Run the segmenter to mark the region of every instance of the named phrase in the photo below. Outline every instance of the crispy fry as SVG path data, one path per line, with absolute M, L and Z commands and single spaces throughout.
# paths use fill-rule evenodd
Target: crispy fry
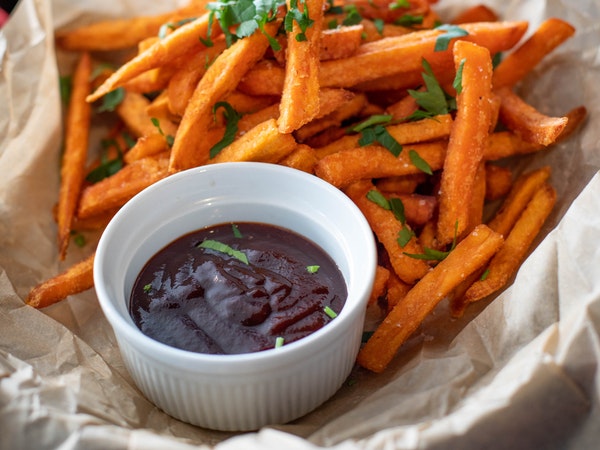
M 363 367 L 375 372 L 381 372 L 386 368 L 400 347 L 417 328 L 438 303 L 448 295 L 467 276 L 477 270 L 485 264 L 501 246 L 503 240 L 501 236 L 484 225 L 480 225 L 464 238 L 448 256 L 422 278 L 391 311 L 360 351 L 358 355 L 357 362 Z
M 282 165 L 283 165 L 310 173 L 314 173 L 314 167 L 317 161 L 317 158 L 315 150 L 308 146 L 300 143 L 293 151 L 277 162 Z
M 485 195 L 486 201 L 491 201 L 496 200 L 507 195 L 512 187 L 512 172 L 509 168 L 500 166 L 493 164 L 486 164 L 485 169 L 486 180 Z
M 386 287 L 387 313 L 393 309 L 395 305 L 399 303 L 406 295 L 409 291 L 411 289 L 412 285 L 405 283 L 397 277 L 393 271 L 389 271 L 389 275 Z
M 94 254 L 80 262 L 70 267 L 64 272 L 37 285 L 31 290 L 26 300 L 27 304 L 35 308 L 42 308 L 47 307 L 60 301 L 71 295 L 77 294 L 93 287 L 93 266 Z
M 487 49 L 471 43 L 459 41 L 455 45 L 455 62 L 457 69 L 462 65 L 462 92 L 457 95 L 457 112 L 450 138 L 441 179 L 437 239 L 441 244 L 450 244 L 456 235 L 461 236 L 468 231 L 469 219 L 469 210 L 473 196 L 473 190 L 476 173 L 483 159 L 492 120 L 492 93 L 491 89 L 492 69 L 491 57 Z
M 136 137 L 147 135 L 154 133 L 156 130 L 152 123 L 150 116 L 147 113 L 147 109 L 151 102 L 144 96 L 140 94 L 132 92 L 127 92 L 124 97 L 122 102 L 115 108 L 118 115 L 125 124 L 128 130 Z
M 402 151 L 397 158 L 381 145 L 370 145 L 337 152 L 320 159 L 315 168 L 315 174 L 337 187 L 342 188 L 355 181 L 367 178 L 376 178 L 417 174 L 422 172 L 410 159 L 408 151 Z M 426 161 L 429 166 L 433 171 L 441 169 L 445 157 L 447 144 L 444 140 L 435 142 L 411 145 L 410 149 L 416 151 L 421 158 Z
M 481 162 L 477 168 L 473 184 L 471 200 L 468 210 L 468 219 L 466 231 L 469 232 L 483 222 L 483 215 L 485 203 L 486 191 L 486 178 L 485 163 Z
M 90 53 L 83 53 L 78 62 L 73 77 L 73 86 L 66 119 L 65 145 L 61 167 L 61 179 L 57 211 L 59 259 L 64 260 L 69 242 L 72 222 L 75 215 L 85 175 L 85 168 L 87 156 L 87 149 L 90 131 L 91 107 L 85 100 L 91 89 L 90 78 L 92 69 Z
M 391 264 L 397 276 L 406 283 L 413 284 L 427 273 L 429 267 L 425 261 L 410 257 L 405 253 L 422 254 L 423 250 L 414 236 L 403 248 L 398 242 L 399 233 L 403 226 L 390 210 L 386 210 L 366 197 L 368 192 L 376 189 L 370 180 L 364 180 L 352 184 L 345 189 L 346 194 L 350 197 L 364 214 L 378 239 L 385 248 L 389 256 Z
M 540 231 L 543 224 L 552 210 L 556 201 L 556 193 L 550 185 L 546 184 L 537 191 L 523 212 L 506 238 L 503 245 L 490 262 L 487 270 L 488 274 L 485 279 L 474 282 L 465 294 L 465 302 L 473 302 L 482 299 L 504 287 L 515 273 L 523 261 L 533 241 Z
M 304 32 L 300 29 L 300 25 L 294 20 L 292 30 L 288 33 L 284 84 L 281 99 L 278 126 L 281 133 L 291 133 L 310 121 L 319 114 L 319 74 L 320 66 L 319 62 L 320 44 L 323 16 L 323 0 L 305 0 L 305 3 L 298 3 L 301 10 L 308 10 L 309 17 L 313 20 L 313 24 Z M 305 39 L 299 39 L 300 34 L 304 34 Z
M 409 144 L 413 144 L 447 138 L 451 130 L 453 121 L 450 115 L 446 114 L 411 122 L 406 122 L 394 125 L 389 125 L 385 128 L 391 136 L 401 145 Z M 338 140 L 328 145 L 318 149 L 318 154 L 321 159 L 330 154 L 345 150 L 359 147 L 359 141 L 362 135 L 358 133 L 344 136 Z
M 134 161 L 150 156 L 151 156 L 168 151 L 168 145 L 165 137 L 157 133 L 146 135 L 147 136 L 142 136 L 137 140 L 135 145 L 123 156 L 125 163 L 130 164 Z
M 551 117 L 543 114 L 535 108 L 527 103 L 509 88 L 500 88 L 495 91 L 501 96 L 500 117 L 500 121 L 508 128 L 513 131 L 521 137 L 527 142 L 544 146 L 547 146 L 555 142 L 560 136 L 568 122 L 568 117 Z
M 377 300 L 385 294 L 386 288 L 387 283 L 390 277 L 390 271 L 386 268 L 380 265 L 377 265 L 373 287 L 368 303 L 370 305 L 377 303 Z
M 427 176 L 424 172 L 418 174 L 403 176 L 393 176 L 382 178 L 375 180 L 375 183 L 378 189 L 383 192 L 399 194 L 410 194 L 414 193 L 420 183 L 426 182 Z
M 541 24 L 539 28 L 518 48 L 513 52 L 506 56 L 495 69 L 493 79 L 493 84 L 495 88 L 506 87 L 512 87 L 526 76 L 544 57 L 574 34 L 575 30 L 573 26 L 563 20 L 556 18 L 550 18 Z
M 142 16 L 125 19 L 106 20 L 72 30 L 59 30 L 56 34 L 55 40 L 58 47 L 64 50 L 77 51 L 105 51 L 125 49 L 136 45 L 145 38 L 157 36 L 162 25 L 175 22 L 204 13 L 205 2 L 193 1 L 188 5 L 177 10 L 153 16 Z
M 168 154 L 161 154 L 154 157 L 143 158 L 123 167 L 119 172 L 92 185 L 85 188 L 82 193 L 77 216 L 82 219 L 98 215 L 123 205 L 136 194 L 147 187 L 168 175 Z
M 210 147 L 203 136 L 211 127 L 213 122 L 213 106 L 221 99 L 234 90 L 246 71 L 263 55 L 269 44 L 267 39 L 261 32 L 256 32 L 251 36 L 238 41 L 223 52 L 209 68 L 198 84 L 182 119 L 173 145 L 169 170 L 175 172 L 208 163 Z M 268 30 L 274 30 L 272 23 Z
M 342 26 L 332 29 L 324 29 L 321 34 L 320 51 L 320 61 L 340 59 L 351 56 L 358 48 L 362 42 L 362 34 L 364 29 L 363 25 L 353 25 L 351 26 Z
M 451 22 L 454 24 L 460 24 L 476 22 L 493 22 L 498 20 L 499 18 L 495 11 L 494 11 L 485 5 L 481 4 L 470 7 L 463 11 L 455 17 Z
M 157 42 L 145 51 L 123 65 L 114 73 L 100 86 L 91 94 L 87 98 L 88 102 L 93 102 L 109 92 L 121 86 L 138 75 L 148 70 L 165 65 L 177 58 L 191 51 L 196 48 L 200 49 L 204 47 L 199 38 L 206 38 L 208 29 L 209 15 L 207 13 L 189 23 L 183 25 L 163 39 Z
M 437 202 L 436 197 L 417 194 L 397 194 L 393 193 L 388 196 L 390 198 L 397 198 L 401 200 L 404 206 L 404 214 L 407 222 L 412 226 L 420 226 L 430 221 L 433 217 L 437 207 Z
M 525 208 L 535 193 L 544 185 L 551 175 L 551 170 L 549 166 L 545 166 L 524 174 L 518 177 L 504 202 L 499 210 L 487 225 L 495 231 L 506 237 Z
M 293 151 L 297 145 L 292 135 L 279 132 L 275 119 L 270 119 L 258 125 L 240 137 L 231 144 L 225 148 L 208 162 L 212 163 L 242 161 L 277 162 Z

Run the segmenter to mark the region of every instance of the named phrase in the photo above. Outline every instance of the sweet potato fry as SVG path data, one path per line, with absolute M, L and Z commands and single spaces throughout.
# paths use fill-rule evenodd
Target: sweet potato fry
M 255 32 L 252 36 L 239 40 L 223 52 L 209 68 L 198 84 L 182 119 L 173 145 L 169 170 L 175 172 L 208 163 L 210 157 L 209 152 L 211 148 L 203 137 L 213 125 L 213 108 L 216 103 L 234 90 L 246 71 L 261 58 L 269 45 L 267 38 L 260 32 Z M 273 32 L 277 25 L 272 23 L 267 27 L 267 32 Z
M 451 131 L 453 120 L 449 114 L 445 114 L 412 122 L 406 122 L 387 126 L 386 130 L 400 145 L 413 144 L 447 138 Z M 360 133 L 353 134 L 344 136 L 338 140 L 318 149 L 318 154 L 320 158 L 333 153 L 354 148 L 359 147 Z
M 526 76 L 544 57 L 574 34 L 575 30 L 572 25 L 558 18 L 551 18 L 543 22 L 537 30 L 521 45 L 511 53 L 504 58 L 496 68 L 494 72 L 493 81 L 494 88 L 507 87 L 512 87 Z
M 414 193 L 420 183 L 421 184 L 427 180 L 427 175 L 424 173 L 404 176 L 392 176 L 378 179 L 374 181 L 378 189 L 384 193 L 395 194 L 410 194 Z
M 92 68 L 90 53 L 84 52 L 81 56 L 74 71 L 72 91 L 66 118 L 65 144 L 61 167 L 61 178 L 57 211 L 58 242 L 59 250 L 59 259 L 63 260 L 65 258 L 69 242 L 72 222 L 75 215 L 85 175 L 85 168 L 87 157 L 87 150 L 90 131 L 91 108 L 85 99 L 91 90 L 90 79 Z
M 295 149 L 297 144 L 292 135 L 279 132 L 275 119 L 270 119 L 258 125 L 241 136 L 228 146 L 223 149 L 213 158 L 208 163 L 244 161 L 254 161 L 275 163 L 285 157 Z
M 125 166 L 119 171 L 113 175 L 85 188 L 82 193 L 77 216 L 84 219 L 119 207 L 123 205 L 136 194 L 147 187 L 168 175 L 168 154 L 161 154 L 154 157 L 143 158 Z
M 317 161 L 315 150 L 308 146 L 303 144 L 298 144 L 294 150 L 282 159 L 277 162 L 279 164 L 294 168 L 309 173 L 314 173 L 314 167 Z
M 468 235 L 450 252 L 448 256 L 422 278 L 391 311 L 360 351 L 357 360 L 358 364 L 367 369 L 376 372 L 382 372 L 388 365 L 400 347 L 419 326 L 430 312 L 467 276 L 482 267 L 494 254 L 500 247 L 503 241 L 502 237 L 484 225 L 480 225 Z
M 372 291 L 368 301 L 368 305 L 376 304 L 378 299 L 384 295 L 386 290 L 386 286 L 390 276 L 390 271 L 386 268 L 378 264 L 376 268 L 375 278 Z
M 320 51 L 320 61 L 340 59 L 351 56 L 358 48 L 362 42 L 362 34 L 364 29 L 363 25 L 352 25 L 350 26 L 342 26 L 332 29 L 324 29 L 321 34 Z
M 391 264 L 397 276 L 403 281 L 409 284 L 413 284 L 425 275 L 429 269 L 428 264 L 423 260 L 410 257 L 405 253 L 422 254 L 423 250 L 414 236 L 407 244 L 401 247 L 398 241 L 399 234 L 404 225 L 395 217 L 393 212 L 382 207 L 367 198 L 368 191 L 377 190 L 370 180 L 364 180 L 352 184 L 345 189 L 346 194 L 350 197 L 364 214 L 378 239 L 385 248 L 389 256 Z
M 507 195 L 512 187 L 512 170 L 507 167 L 487 163 L 485 166 L 485 172 L 486 180 L 485 195 L 486 201 L 494 201 Z
M 147 109 L 151 102 L 141 94 L 130 92 L 126 92 L 122 102 L 115 108 L 118 115 L 125 124 L 128 130 L 136 137 L 152 134 L 157 131 L 153 125 L 150 117 L 147 113 Z
M 514 183 L 507 197 L 500 208 L 488 223 L 488 226 L 505 237 L 506 237 L 529 202 L 536 192 L 544 185 L 551 175 L 551 169 L 548 165 L 520 175 Z
M 368 178 L 376 178 L 417 174 L 423 172 L 410 160 L 409 151 L 402 151 L 397 158 L 381 145 L 370 145 L 362 147 L 358 147 L 334 153 L 320 159 L 315 168 L 315 174 L 335 186 L 342 188 L 355 181 Z M 447 145 L 445 141 L 411 145 L 410 150 L 416 151 L 421 158 L 426 161 L 430 168 L 434 171 L 442 168 L 446 152 Z
M 417 194 L 397 194 L 393 193 L 388 195 L 388 198 L 397 198 L 401 200 L 404 206 L 404 214 L 407 222 L 412 226 L 421 226 L 430 221 L 433 217 L 437 207 L 437 199 L 433 196 L 429 196 Z
M 133 47 L 146 38 L 156 36 L 163 24 L 172 23 L 204 13 L 205 2 L 194 1 L 178 10 L 152 16 L 142 16 L 125 19 L 119 19 L 107 20 L 80 27 L 72 30 L 59 30 L 56 34 L 55 39 L 57 46 L 64 50 L 77 51 L 107 51 L 124 49 Z
M 460 24 L 476 22 L 496 22 L 499 18 L 497 13 L 487 6 L 482 4 L 476 5 L 466 9 L 452 19 L 451 23 L 456 24 Z
M 165 137 L 157 133 L 139 137 L 135 144 L 123 157 L 125 163 L 129 164 L 135 161 L 149 156 L 153 156 L 168 151 L 168 145 Z
M 523 212 L 506 238 L 504 243 L 491 260 L 487 268 L 487 275 L 484 279 L 474 282 L 465 294 L 466 303 L 477 301 L 502 289 L 516 272 L 525 258 L 528 251 L 535 238 L 539 233 L 543 224 L 552 210 L 556 201 L 556 193 L 550 185 L 546 184 L 537 191 Z
M 505 87 L 496 90 L 501 99 L 501 104 L 499 114 L 499 119 L 506 127 L 520 136 L 527 142 L 544 146 L 550 145 L 558 139 L 569 121 L 567 116 L 559 117 L 551 117 L 541 113 L 535 108 L 526 102 L 510 88 Z
M 72 266 L 62 273 L 43 282 L 34 287 L 30 292 L 26 300 L 27 304 L 35 308 L 42 308 L 47 307 L 64 299 L 69 296 L 82 292 L 93 287 L 93 266 L 94 256 L 93 254 L 82 261 Z
M 449 142 L 441 178 L 437 238 L 441 244 L 449 244 L 457 236 L 463 236 L 469 224 L 469 210 L 473 195 L 474 182 L 478 168 L 483 159 L 492 121 L 492 65 L 489 51 L 485 48 L 472 43 L 460 41 L 454 45 L 455 63 L 457 70 L 462 64 L 462 90 L 457 97 L 457 111 Z
M 183 25 L 163 39 L 157 42 L 145 51 L 132 59 L 123 65 L 115 72 L 100 86 L 91 94 L 87 98 L 88 102 L 93 102 L 109 92 L 121 86 L 138 75 L 148 70 L 165 65 L 177 58 L 188 53 L 196 48 L 200 49 L 204 47 L 199 38 L 206 38 L 208 29 L 209 19 L 209 14 L 206 13 L 193 21 Z M 218 29 L 213 29 L 214 33 Z
M 389 313 L 394 307 L 397 304 L 404 299 L 406 295 L 409 291 L 411 289 L 412 285 L 406 283 L 401 280 L 396 275 L 393 271 L 389 271 L 389 275 L 386 286 L 386 292 L 387 308 L 386 312 Z
M 484 152 L 484 159 L 487 161 L 493 161 L 498 160 L 512 156 L 533 153 L 543 149 L 544 146 L 537 144 L 530 143 L 525 141 L 514 133 L 507 131 L 500 131 L 491 134 L 488 139 L 488 143 Z
M 284 84 L 280 104 L 280 115 L 278 121 L 279 130 L 283 133 L 290 133 L 296 130 L 316 117 L 319 112 L 319 95 L 320 44 L 323 16 L 323 0 L 305 0 L 305 3 L 298 3 L 300 10 L 307 12 L 313 23 L 304 33 L 297 22 L 293 22 L 292 30 L 288 33 Z M 304 35 L 305 39 L 300 39 L 300 35 Z

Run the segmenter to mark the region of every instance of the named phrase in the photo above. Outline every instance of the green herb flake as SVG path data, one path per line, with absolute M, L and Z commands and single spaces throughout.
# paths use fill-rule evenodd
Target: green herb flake
M 174 141 L 174 137 L 170 135 L 165 135 L 160 125 L 160 123 L 159 119 L 153 117 L 149 120 L 151 120 L 152 124 L 156 127 L 158 131 L 165 139 L 170 148 L 171 146 L 172 148 Z
M 71 234 L 73 236 L 73 240 L 76 246 L 80 248 L 84 247 L 86 243 L 86 241 L 85 236 L 84 236 L 80 233 L 72 229 Z
M 423 23 L 424 17 L 423 15 L 417 15 L 405 14 L 395 20 L 394 23 L 396 25 L 405 27 L 410 28 L 416 25 L 420 25 Z
M 332 309 L 328 306 L 325 306 L 324 310 L 325 314 L 331 318 L 331 319 L 335 319 L 337 317 L 337 313 Z
M 462 77 L 464 65 L 466 61 L 467 60 L 463 58 L 460 62 L 452 85 L 456 91 L 457 94 L 460 94 L 462 91 Z
M 59 82 L 60 94 L 61 100 L 64 105 L 68 105 L 71 96 L 72 82 L 72 76 L 59 76 Z
M 247 256 L 243 252 L 234 249 L 228 245 L 215 240 L 207 239 L 200 243 L 197 247 L 213 250 L 233 257 L 237 259 L 245 264 L 249 264 Z
M 396 0 L 395 2 L 390 4 L 389 6 L 390 10 L 405 9 L 410 9 L 411 5 L 409 1 L 407 0 Z
M 100 158 L 100 164 L 94 169 L 89 172 L 86 177 L 86 182 L 95 183 L 116 173 L 123 167 L 123 153 L 115 139 L 105 139 L 101 141 L 102 151 Z M 108 158 L 109 150 L 114 147 L 116 150 L 117 156 L 111 159 Z
M 404 225 L 398 233 L 398 236 L 397 241 L 400 247 L 405 247 L 415 235 L 415 234 L 411 229 Z
M 377 18 L 373 20 L 373 23 L 379 35 L 383 35 L 384 27 L 385 23 L 383 19 Z
M 111 112 L 115 110 L 118 105 L 122 102 L 125 96 L 125 90 L 123 87 L 119 87 L 103 96 L 101 104 L 97 109 L 97 113 L 107 112 Z
M 481 281 L 485 281 L 489 275 L 490 271 L 488 267 L 483 273 L 480 278 Z
M 388 210 L 392 210 L 389 202 L 385 196 L 380 192 L 376 190 L 370 190 L 366 195 L 367 199 L 376 204 L 384 209 Z
M 404 205 L 401 199 L 393 197 L 388 200 L 389 208 L 393 213 L 395 217 L 400 223 L 404 225 L 406 221 L 405 214 L 405 210 Z
M 465 30 L 455 25 L 444 24 L 436 28 L 438 30 L 445 31 L 445 33 L 439 35 L 436 40 L 434 50 L 435 52 L 448 50 L 449 45 L 451 40 L 460 37 L 467 36 L 469 33 Z
M 346 13 L 346 18 L 343 20 L 342 25 L 348 26 L 360 24 L 362 22 L 363 18 L 358 9 L 355 5 L 350 4 L 343 6 Z
M 425 160 L 421 158 L 417 151 L 411 149 L 410 151 L 409 149 L 409 157 L 414 166 L 423 172 L 432 176 L 433 172 L 430 166 Z
M 149 293 L 152 288 L 152 284 L 150 283 L 145 285 L 144 284 L 143 291 L 145 293 Z
M 306 268 L 307 272 L 312 273 L 317 273 L 320 268 L 320 266 L 318 265 L 308 265 L 310 266 L 306 266 Z
M 283 346 L 284 344 L 284 338 L 280 336 L 278 337 L 277 337 L 275 341 L 275 345 L 274 348 L 279 348 Z
M 448 97 L 437 80 L 429 63 L 423 58 L 422 63 L 424 71 L 422 75 L 425 86 L 425 91 L 408 90 L 409 95 L 414 98 L 416 102 L 422 110 L 418 115 L 411 115 L 409 119 L 432 117 L 449 113 Z
M 405 255 L 415 259 L 429 260 L 434 261 L 441 261 L 448 256 L 449 252 L 437 250 L 426 247 L 423 249 L 423 253 L 419 254 L 416 254 L 404 252 Z
M 243 236 L 240 230 L 239 229 L 238 225 L 234 224 L 232 224 L 232 231 L 235 238 L 241 239 Z
M 209 156 L 211 159 L 215 157 L 226 147 L 234 141 L 238 130 L 238 124 L 241 116 L 228 102 L 217 102 L 213 108 L 213 114 L 215 114 L 219 108 L 224 108 L 224 115 L 226 123 L 226 129 L 223 138 L 212 147 L 209 152 Z
M 290 0 L 290 6 L 284 18 L 284 28 L 288 33 L 293 31 L 293 22 L 295 21 L 298 25 L 300 29 L 300 33 L 296 34 L 296 41 L 307 41 L 306 33 L 307 29 L 314 23 L 314 20 L 310 19 L 308 9 L 305 4 L 305 0 L 300 0 L 300 3 L 304 5 L 302 12 L 298 7 L 298 0 Z

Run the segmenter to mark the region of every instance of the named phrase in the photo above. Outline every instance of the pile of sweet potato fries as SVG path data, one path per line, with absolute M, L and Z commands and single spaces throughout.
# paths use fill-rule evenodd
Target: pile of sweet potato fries
M 386 317 L 360 351 L 357 363 L 377 373 L 385 369 L 400 347 L 441 300 L 448 299 L 453 315 L 461 316 L 467 306 L 502 290 L 517 271 L 557 200 L 548 167 L 514 175 L 506 159 L 542 151 L 570 135 L 587 117 L 583 105 L 556 118 L 543 114 L 521 97 L 518 84 L 551 52 L 575 33 L 573 26 L 560 19 L 549 19 L 526 37 L 527 21 L 503 21 L 485 5 L 470 8 L 444 24 L 434 10 L 435 0 L 306 0 L 259 2 L 240 0 L 236 2 L 193 0 L 186 7 L 161 15 L 112 20 L 56 33 L 57 47 L 78 55 L 66 112 L 66 131 L 59 198 L 55 212 L 58 231 L 58 257 L 64 259 L 74 230 L 102 229 L 119 208 L 141 190 L 174 173 L 197 166 L 222 162 L 257 161 L 281 164 L 314 174 L 344 191 L 364 213 L 380 246 L 379 264 L 371 302 L 384 306 Z M 40 309 L 93 286 L 93 255 L 32 289 L 26 303 Z M 114 125 L 106 141 L 111 142 L 99 155 L 90 139 L 90 127 L 96 114 L 112 118 Z M 130 55 L 117 66 L 104 63 L 104 58 L 129 51 Z M 484 224 L 484 208 L 492 202 L 501 205 Z

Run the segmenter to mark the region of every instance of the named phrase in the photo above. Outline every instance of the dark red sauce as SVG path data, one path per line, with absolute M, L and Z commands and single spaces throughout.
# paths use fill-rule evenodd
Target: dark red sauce
M 347 295 L 347 289 L 343 276 L 334 262 L 320 247 L 296 233 L 270 225 L 258 223 L 239 223 L 213 226 L 187 234 L 169 244 L 150 259 L 139 275 L 132 290 L 129 309 L 133 320 L 143 333 L 156 340 L 175 347 L 195 352 L 217 354 L 234 354 L 254 352 L 274 348 L 277 338 L 283 338 L 284 345 L 309 335 L 333 320 L 325 311 L 327 306 L 337 314 L 341 311 Z M 233 256 L 216 250 L 198 246 L 205 240 L 217 241 L 243 253 L 247 258 L 248 264 Z M 306 267 L 320 266 L 313 274 Z

